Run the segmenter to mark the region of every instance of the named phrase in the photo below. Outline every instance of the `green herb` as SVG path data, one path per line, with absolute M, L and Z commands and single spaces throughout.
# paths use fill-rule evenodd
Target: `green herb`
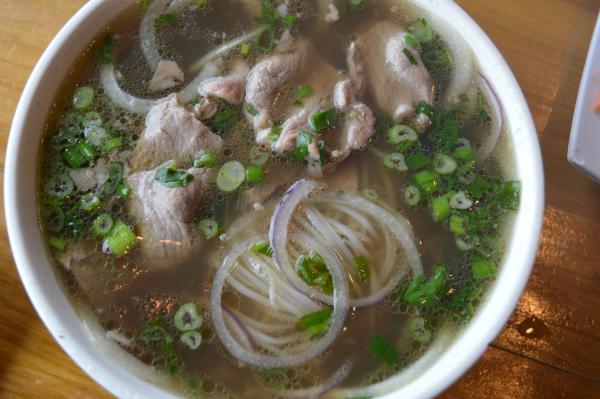
M 222 166 L 217 175 L 216 182 L 217 186 L 224 192 L 232 192 L 238 189 L 245 180 L 246 176 L 246 171 L 244 166 L 240 162 L 236 161 L 229 161 Z
M 215 167 L 218 161 L 217 155 L 211 152 L 207 152 L 202 154 L 195 159 L 194 158 L 193 166 L 196 168 L 211 168 Z
M 324 309 L 311 313 L 307 314 L 301 317 L 298 323 L 298 329 L 303 331 L 307 331 L 311 337 L 321 334 L 325 332 L 329 329 L 331 314 L 332 316 L 332 309 Z
M 304 131 L 300 131 L 297 136 L 296 141 L 296 145 L 295 149 L 291 152 L 291 158 L 298 161 L 304 160 L 308 156 L 309 152 L 308 147 L 312 142 L 313 138 L 312 134 Z
M 83 141 L 80 141 L 75 144 L 64 149 L 61 153 L 63 159 L 68 166 L 72 168 L 79 168 L 85 166 L 94 158 L 96 154 L 94 149 L 90 145 Z
M 519 206 L 520 198 L 521 183 L 518 181 L 506 181 L 503 185 L 501 190 L 498 194 L 496 198 L 501 207 L 507 210 L 517 210 Z
M 119 219 L 114 225 L 112 229 L 105 237 L 105 242 L 111 252 L 117 256 L 122 256 L 137 242 L 137 238 L 131 228 Z
M 353 260 L 359 276 L 359 280 L 364 283 L 365 282 L 367 282 L 370 276 L 370 269 L 368 260 L 365 256 L 359 255 L 361 256 L 355 256 Z
M 229 104 L 225 104 L 222 109 L 215 113 L 213 117 L 210 119 L 209 123 L 215 133 L 223 135 L 229 132 L 240 120 L 238 112 L 238 108 L 234 105 Z
M 66 246 L 66 241 L 63 239 L 53 236 L 49 236 L 48 239 L 48 245 L 53 249 L 57 251 L 64 251 L 64 250 Z
M 477 176 L 473 183 L 469 184 L 467 188 L 468 193 L 474 198 L 479 198 L 488 190 L 489 186 L 488 182 L 482 177 L 481 176 Z
M 250 183 L 259 183 L 263 181 L 264 177 L 264 173 L 261 167 L 254 165 L 250 165 L 246 167 L 246 180 Z
M 161 15 L 155 19 L 154 24 L 155 29 L 159 29 L 169 25 L 175 24 L 183 20 L 183 16 L 177 13 L 168 13 Z
M 316 112 L 311 115 L 309 119 L 309 122 L 312 128 L 317 132 L 328 129 L 333 127 L 337 124 L 338 118 L 337 112 L 335 108 L 331 108 L 326 110 Z
M 250 246 L 249 251 L 253 253 L 260 254 L 270 257 L 274 256 L 273 255 L 273 251 L 269 243 L 265 241 L 260 241 Z
M 475 159 L 475 153 L 473 149 L 469 147 L 459 147 L 454 150 L 453 155 L 456 158 L 465 161 L 471 161 Z
M 160 183 L 164 186 L 170 188 L 183 187 L 190 183 L 193 179 L 193 175 L 189 173 L 184 170 L 180 170 L 176 169 L 174 163 L 158 168 L 155 173 L 154 179 Z
M 402 51 L 406 57 L 412 65 L 417 65 L 418 63 L 416 59 L 413 54 L 412 54 L 408 48 L 403 48 Z
M 462 235 L 466 233 L 466 219 L 458 215 L 452 215 L 450 218 L 449 224 L 449 228 L 451 232 L 457 235 Z
M 434 307 L 440 303 L 446 291 L 447 273 L 445 267 L 441 265 L 439 265 L 434 268 L 434 274 L 428 279 L 421 275 L 416 277 L 409 285 L 404 292 L 401 299 L 408 304 L 427 309 L 428 308 Z
M 219 226 L 218 222 L 212 219 L 204 219 L 199 222 L 197 226 L 198 230 L 204 235 L 206 239 L 212 239 L 216 237 L 219 231 Z
M 113 45 L 113 39 L 112 35 L 107 35 L 103 40 L 100 45 L 97 51 L 98 56 L 100 59 L 101 64 L 105 65 L 114 63 L 114 58 L 112 49 Z
M 472 271 L 473 277 L 477 280 L 493 277 L 496 272 L 496 265 L 488 259 L 479 258 L 475 258 L 472 262 Z
M 106 196 L 113 195 L 121 183 L 124 173 L 124 166 L 122 162 L 112 162 L 109 166 L 108 172 L 109 178 L 105 183 L 103 187 L 103 194 Z
M 482 125 L 487 123 L 490 119 L 489 115 L 486 110 L 482 107 L 477 107 L 474 113 L 473 117 L 476 123 Z
M 392 344 L 385 338 L 379 334 L 375 334 L 369 343 L 368 348 L 369 352 L 376 357 L 382 360 L 387 364 L 391 366 L 396 365 L 398 358 L 398 353 Z

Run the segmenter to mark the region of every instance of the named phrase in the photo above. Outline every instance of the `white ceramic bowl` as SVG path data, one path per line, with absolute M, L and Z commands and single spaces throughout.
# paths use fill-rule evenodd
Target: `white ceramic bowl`
M 110 21 L 130 5 L 133 0 L 92 0 L 79 11 L 60 32 L 45 52 L 30 77 L 16 111 L 8 143 L 4 180 L 5 208 L 9 238 L 18 270 L 29 297 L 44 323 L 60 345 L 83 370 L 114 395 L 123 398 L 174 398 L 173 393 L 147 381 L 161 379 L 159 375 L 141 366 L 139 362 L 105 337 L 100 327 L 83 309 L 75 309 L 66 296 L 49 261 L 38 225 L 36 211 L 36 161 L 47 113 L 66 73 L 76 58 Z M 380 385 L 380 392 L 388 397 L 408 398 L 431 397 L 439 393 L 457 379 L 477 360 L 500 331 L 512 312 L 527 282 L 536 253 L 543 217 L 543 171 L 538 141 L 530 113 L 518 84 L 498 50 L 470 17 L 450 0 L 415 0 L 416 4 L 452 23 L 471 46 L 483 74 L 492 78 L 492 84 L 504 106 L 516 165 L 512 176 L 522 182 L 521 204 L 512 224 L 507 254 L 497 278 L 477 314 L 455 340 L 441 350 L 433 350 L 419 371 L 408 377 L 393 378 Z

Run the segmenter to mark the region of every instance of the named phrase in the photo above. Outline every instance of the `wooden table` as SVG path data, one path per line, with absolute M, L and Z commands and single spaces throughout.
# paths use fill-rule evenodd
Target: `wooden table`
M 535 119 L 545 164 L 547 203 L 542 240 L 534 271 L 525 293 L 505 329 L 473 368 L 441 397 L 524 398 L 564 397 L 569 398 L 600 397 L 600 224 L 600 186 L 580 175 L 565 161 L 572 114 L 589 41 L 600 5 L 600 0 L 457 0 L 475 19 L 490 36 L 507 59 L 524 90 Z M 111 397 L 79 369 L 62 351 L 43 326 L 27 298 L 16 272 L 6 237 L 6 227 L 3 218 L 0 224 L 3 239 L 0 248 L 0 398 L 106 398 Z M 71 15 L 84 4 L 85 0 L 1 0 L 0 5 L 0 136 L 2 170 L 7 136 L 15 107 L 32 68 L 46 46 Z

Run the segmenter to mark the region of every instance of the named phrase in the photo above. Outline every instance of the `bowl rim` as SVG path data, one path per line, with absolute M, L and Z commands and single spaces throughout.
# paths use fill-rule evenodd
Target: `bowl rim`
M 522 182 L 521 205 L 515 216 L 509 247 L 498 276 L 477 314 L 454 341 L 426 371 L 407 384 L 383 397 L 431 397 L 437 395 L 455 381 L 476 362 L 501 330 L 513 311 L 527 283 L 537 251 L 543 219 L 544 205 L 544 183 L 541 153 L 533 120 L 522 92 L 512 72 L 496 47 L 470 16 L 451 0 L 409 0 L 456 26 L 460 26 L 462 37 L 475 38 L 469 43 L 483 73 L 488 75 L 494 72 L 493 86 L 505 107 L 515 159 L 516 174 Z M 29 115 L 33 108 L 42 105 L 35 95 L 43 90 L 48 69 L 67 47 L 74 48 L 74 35 L 80 27 L 108 10 L 109 6 L 121 3 L 130 5 L 132 1 L 108 0 L 91 0 L 82 7 L 66 24 L 52 41 L 36 65 L 26 85 L 15 112 L 7 144 L 4 185 L 5 213 L 10 244 L 19 274 L 31 302 L 49 331 L 67 354 L 94 380 L 117 397 L 132 398 L 144 397 L 173 398 L 172 394 L 138 376 L 125 370 L 91 342 L 99 340 L 90 331 L 92 320 L 82 320 L 64 294 L 56 294 L 59 287 L 52 270 L 44 246 L 40 244 L 40 233 L 26 228 L 27 221 L 31 222 L 31 209 L 27 208 L 23 193 L 28 182 L 24 182 L 19 178 L 25 173 L 20 167 L 25 159 L 31 160 L 31 136 L 39 140 L 40 134 L 27 129 Z M 37 261 L 41 255 L 46 261 L 42 268 Z M 88 44 L 79 44 L 81 50 Z

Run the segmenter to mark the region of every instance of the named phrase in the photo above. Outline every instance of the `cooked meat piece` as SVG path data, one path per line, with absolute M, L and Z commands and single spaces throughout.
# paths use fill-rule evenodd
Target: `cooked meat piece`
M 104 158 L 99 158 L 96 162 L 94 166 L 83 168 L 73 169 L 68 172 L 78 190 L 84 192 L 86 192 L 103 185 L 108 179 L 108 169 L 109 165 L 107 160 Z
M 200 120 L 206 120 L 212 118 L 218 109 L 218 104 L 215 99 L 206 98 L 201 100 L 198 104 L 194 105 L 193 110 L 196 117 Z
M 247 115 L 251 121 L 256 130 L 266 128 L 273 125 L 270 114 L 273 107 L 276 95 L 286 83 L 290 83 L 304 67 L 308 53 L 309 43 L 303 40 L 297 40 L 289 51 L 277 53 L 256 64 L 249 73 L 247 78 L 246 93 L 246 101 L 250 106 L 254 108 L 253 112 L 246 111 Z
M 364 73 L 369 91 L 375 100 L 377 105 L 391 115 L 396 122 L 413 116 L 415 112 L 415 105 L 422 100 L 433 104 L 433 86 L 431 76 L 423 64 L 419 52 L 406 43 L 404 38 L 406 33 L 401 28 L 391 21 L 381 21 L 372 25 L 363 33 L 359 35 L 354 44 L 350 46 L 349 54 L 356 50 L 357 54 L 353 54 L 351 65 L 352 76 L 360 77 L 360 63 L 363 62 Z
M 207 190 L 208 186 L 214 177 L 214 172 L 210 169 L 191 169 L 187 171 L 194 177 L 186 186 L 170 188 L 155 180 L 155 174 L 157 169 L 135 173 L 127 177 L 127 183 L 131 190 L 131 195 L 129 201 L 129 207 L 138 231 L 142 238 L 141 243 L 141 249 L 145 257 L 159 267 L 176 263 L 194 252 L 198 245 L 198 238 L 194 221 L 195 211 Z
M 355 94 L 358 99 L 362 99 L 364 97 L 366 90 L 366 86 L 365 67 L 359 52 L 356 42 L 352 42 L 348 47 L 347 58 L 347 64 L 350 77 L 353 86 L 355 90 Z
M 220 137 L 210 132 L 209 128 L 202 124 L 194 115 L 181 105 L 177 96 L 172 96 L 171 98 L 160 103 L 152 108 L 146 118 L 146 128 L 142 136 L 139 140 L 133 152 L 131 165 L 133 170 L 149 170 L 169 160 L 175 160 L 180 166 L 188 162 L 202 150 L 220 154 L 224 143 Z
M 274 144 L 272 149 L 277 153 L 284 154 L 294 149 L 298 132 L 302 130 L 311 131 L 308 122 L 309 115 L 318 109 L 314 106 L 306 106 L 306 103 L 305 106 L 290 116 L 283 124 L 280 136 Z
M 348 110 L 351 106 L 357 102 L 355 90 L 352 83 L 350 79 L 348 79 L 337 82 L 334 89 L 334 93 L 333 100 L 335 108 L 339 110 L 344 111 Z
M 173 88 L 181 84 L 184 80 L 184 74 L 181 70 L 176 62 L 168 60 L 161 60 L 158 64 L 153 76 L 149 84 L 148 89 L 149 92 L 157 92 Z
M 249 68 L 243 61 L 235 64 L 230 74 L 226 76 L 217 77 L 206 80 L 200 84 L 198 91 L 200 95 L 207 97 L 213 97 L 220 98 L 231 104 L 240 104 L 243 98 L 246 80 Z

